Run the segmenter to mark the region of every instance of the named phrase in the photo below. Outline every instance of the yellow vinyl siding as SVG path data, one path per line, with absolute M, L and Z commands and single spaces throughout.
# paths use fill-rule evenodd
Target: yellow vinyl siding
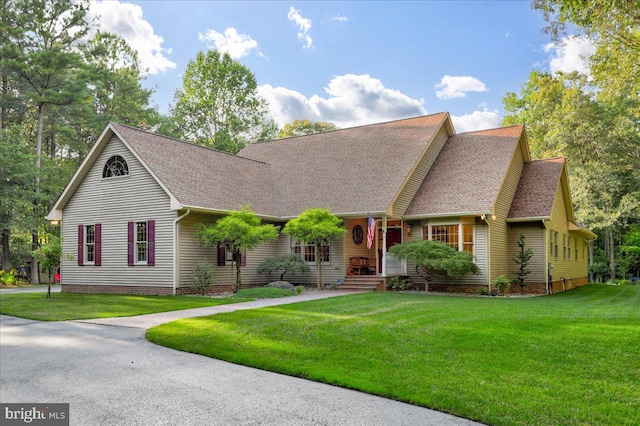
M 582 278 L 587 276 L 588 272 L 588 257 L 584 251 L 586 250 L 584 237 L 578 233 L 573 231 L 569 231 L 565 199 L 562 184 L 559 184 L 556 191 L 556 197 L 553 206 L 550 220 L 547 223 L 547 238 L 553 240 L 554 232 L 558 232 L 558 256 L 556 257 L 554 252 L 552 243 L 547 242 L 546 247 L 549 262 L 553 263 L 552 280 L 557 282 L 563 278 L 568 279 Z M 563 241 L 570 237 L 570 252 L 567 257 L 563 256 Z M 575 248 L 576 236 L 578 243 L 578 259 L 575 258 Z
M 527 267 L 531 272 L 526 278 L 525 283 L 542 283 L 546 282 L 545 271 L 545 265 L 546 247 L 544 235 L 546 231 L 543 227 L 541 222 L 526 224 L 511 224 L 510 233 L 510 254 L 509 258 L 511 262 L 511 278 L 515 278 L 515 275 L 520 266 L 512 260 L 513 256 L 519 251 L 518 241 L 521 231 L 525 237 L 524 243 L 526 249 L 530 249 L 534 252 Z
M 449 136 L 444 123 L 438 132 L 429 144 L 424 154 L 411 174 L 406 183 L 402 188 L 398 196 L 393 203 L 390 215 L 395 216 L 399 216 L 403 215 L 410 204 L 427 174 L 447 141 Z
M 490 281 L 501 275 L 510 276 L 511 263 L 509 253 L 509 226 L 506 220 L 523 170 L 524 164 L 523 156 L 520 143 L 516 148 L 495 204 L 494 211 L 495 219 L 488 220 L 489 224 L 490 268 Z

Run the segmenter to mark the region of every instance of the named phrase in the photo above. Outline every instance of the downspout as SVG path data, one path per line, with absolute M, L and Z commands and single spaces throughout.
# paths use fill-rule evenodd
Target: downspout
M 192 212 L 189 208 L 185 213 L 177 218 L 173 222 L 173 247 L 174 251 L 173 262 L 173 276 L 172 295 L 176 296 L 178 280 L 179 280 L 178 263 L 178 222 L 189 215 Z

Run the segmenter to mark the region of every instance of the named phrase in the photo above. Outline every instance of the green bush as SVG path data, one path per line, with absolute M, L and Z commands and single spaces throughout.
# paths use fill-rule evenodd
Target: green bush
M 17 285 L 18 281 L 14 274 L 9 272 L 0 271 L 0 284 L 3 284 L 9 286 L 13 286 Z
M 402 291 L 414 289 L 412 283 L 408 280 L 402 279 L 398 276 L 394 276 L 389 278 L 386 285 L 388 290 L 395 291 Z
M 500 275 L 502 276 L 498 276 L 493 282 L 493 285 L 495 289 L 497 289 L 500 294 L 505 294 L 509 289 L 511 285 L 511 280 L 507 278 L 503 275 Z
M 619 281 L 619 285 L 631 285 L 634 283 L 631 280 L 627 279 L 623 279 Z
M 214 269 L 212 265 L 208 263 L 200 262 L 195 265 L 195 269 L 192 280 L 192 285 L 193 289 L 197 291 L 200 295 L 204 295 L 208 293 L 211 289 L 213 285 L 213 271 Z

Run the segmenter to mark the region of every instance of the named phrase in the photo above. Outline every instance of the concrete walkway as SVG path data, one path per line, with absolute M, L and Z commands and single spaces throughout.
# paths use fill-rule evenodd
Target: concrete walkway
M 214 306 L 167 312 L 129 317 L 124 317 L 84 320 L 81 321 L 93 324 L 111 325 L 147 329 L 157 325 L 183 318 L 191 318 L 241 310 L 253 309 L 308 301 L 359 293 L 360 291 L 326 290 L 324 291 L 311 292 L 299 295 L 289 297 L 257 300 L 248 302 Z
M 338 296 L 347 292 L 326 291 L 281 299 L 276 299 L 132 317 L 82 321 L 42 322 L 0 315 L 0 402 L 63 402 L 70 403 L 70 425 L 366 425 L 478 425 L 473 422 L 442 413 L 350 390 L 237 365 L 193 354 L 180 352 L 152 344 L 145 339 L 145 328 L 178 318 L 207 315 L 239 309 L 247 309 Z

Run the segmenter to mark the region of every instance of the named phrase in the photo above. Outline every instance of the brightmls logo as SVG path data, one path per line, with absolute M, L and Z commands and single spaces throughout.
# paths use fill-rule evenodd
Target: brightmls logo
M 26 424 L 40 426 L 69 426 L 69 403 L 41 404 L 1 403 L 0 406 L 0 416 L 2 425 L 24 425 Z

